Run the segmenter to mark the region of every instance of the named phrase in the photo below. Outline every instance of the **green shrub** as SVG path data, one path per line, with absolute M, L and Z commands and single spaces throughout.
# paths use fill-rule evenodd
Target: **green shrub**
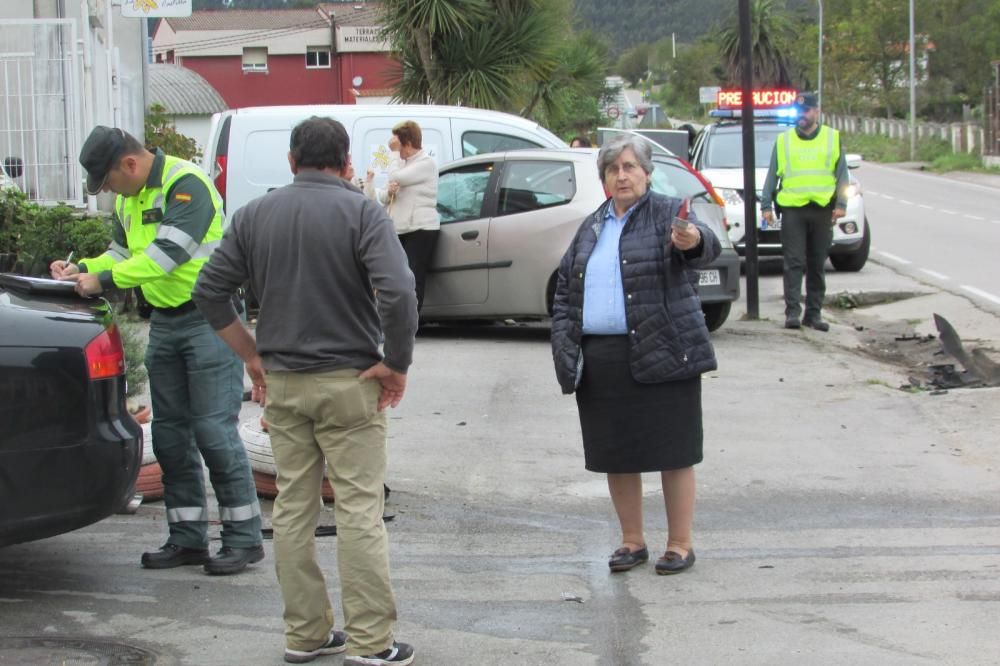
M 77 258 L 99 255 L 106 249 L 110 241 L 110 222 L 105 218 L 90 217 L 62 204 L 51 207 L 28 204 L 30 208 L 27 213 L 28 222 L 22 226 L 18 247 L 19 260 L 23 263 L 25 273 L 31 275 L 45 275 L 50 261 L 66 257 L 71 250 Z

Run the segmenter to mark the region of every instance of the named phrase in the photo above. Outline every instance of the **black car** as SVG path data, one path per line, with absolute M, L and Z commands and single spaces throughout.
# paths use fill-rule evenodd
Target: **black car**
M 0 274 L 0 546 L 49 537 L 92 524 L 124 508 L 132 499 L 142 454 L 142 431 L 125 407 L 125 358 L 121 339 L 109 304 L 102 299 L 83 299 L 54 281 Z

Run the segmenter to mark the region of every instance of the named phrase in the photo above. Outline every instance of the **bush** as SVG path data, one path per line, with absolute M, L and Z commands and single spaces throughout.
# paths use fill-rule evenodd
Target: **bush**
M 842 133 L 845 152 L 859 153 L 868 161 L 889 163 L 909 161 L 909 140 L 892 138 L 882 135 L 871 135 Z M 985 170 L 979 157 L 974 155 L 953 153 L 949 142 L 938 138 L 925 138 L 918 141 L 916 147 L 916 161 L 930 163 L 930 168 L 936 171 L 963 170 Z
M 30 202 L 24 194 L 11 190 L 2 190 L 0 194 L 0 256 L 6 255 L 6 266 L 0 265 L 0 269 L 9 270 L 17 265 L 19 271 L 29 275 L 47 275 L 49 262 L 64 257 L 72 250 L 79 257 L 99 255 L 107 249 L 111 236 L 109 220 L 103 217 L 92 217 L 64 205 L 45 207 Z

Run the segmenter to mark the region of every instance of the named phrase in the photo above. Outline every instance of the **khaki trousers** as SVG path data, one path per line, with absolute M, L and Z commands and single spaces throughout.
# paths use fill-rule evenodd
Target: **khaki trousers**
M 361 655 L 377 653 L 392 645 L 396 606 L 390 582 L 387 536 L 383 520 L 386 455 L 386 417 L 376 409 L 381 386 L 378 382 L 358 380 L 356 369 L 320 373 L 268 372 L 266 414 L 277 473 L 277 494 L 272 517 L 276 570 L 284 602 L 286 647 L 296 650 L 313 650 L 325 643 L 335 620 L 322 571 L 317 560 L 314 532 L 321 506 L 321 484 L 325 460 L 334 494 L 337 529 L 337 554 L 348 654 Z

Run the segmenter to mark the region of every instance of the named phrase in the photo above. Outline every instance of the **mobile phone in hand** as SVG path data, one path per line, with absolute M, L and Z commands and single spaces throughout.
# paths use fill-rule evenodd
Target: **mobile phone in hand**
M 682 202 L 677 214 L 672 221 L 672 226 L 680 230 L 686 230 L 690 224 L 688 220 L 689 214 L 689 200 L 685 198 Z

